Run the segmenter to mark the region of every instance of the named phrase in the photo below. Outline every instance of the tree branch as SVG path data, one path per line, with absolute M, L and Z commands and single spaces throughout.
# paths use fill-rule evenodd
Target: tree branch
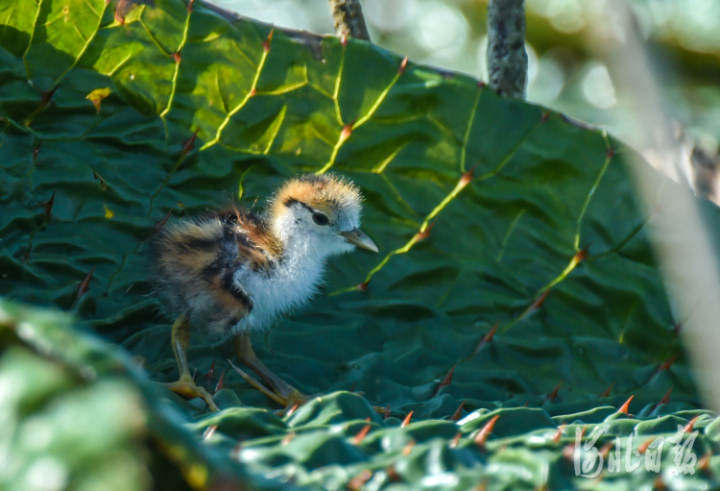
M 331 6 L 334 23 L 335 31 L 338 37 L 352 37 L 366 40 L 370 40 L 359 0 L 328 0 Z
M 487 28 L 488 33 L 487 62 L 490 87 L 502 95 L 524 99 L 527 79 L 527 55 L 525 49 L 525 25 L 524 0 L 490 0 L 488 5 Z

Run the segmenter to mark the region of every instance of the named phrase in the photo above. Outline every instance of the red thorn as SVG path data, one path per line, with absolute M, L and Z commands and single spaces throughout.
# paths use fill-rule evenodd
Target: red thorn
M 207 440 L 213 436 L 218 427 L 217 425 L 212 425 L 207 427 L 204 431 L 202 435 L 202 440 Z
M 263 49 L 265 53 L 269 52 L 271 43 L 274 33 L 274 28 L 272 28 L 269 33 L 267 37 L 263 42 Z
M 401 452 L 403 456 L 406 456 L 410 454 L 412 450 L 416 443 L 414 439 L 411 439 L 406 445 Z
M 658 475 L 654 480 L 652 489 L 658 491 L 663 491 L 667 489 L 666 485 L 665 485 L 664 481 L 660 475 Z
M 78 300 L 87 292 L 89 288 L 89 284 L 93 276 L 95 269 L 94 265 L 89 272 L 82 281 L 79 286 L 77 292 L 76 296 L 76 300 Z
M 458 444 L 462 435 L 462 433 L 458 431 L 449 444 L 450 448 L 454 448 L 457 447 Z
M 182 58 L 180 53 L 179 52 L 175 52 L 171 54 L 175 63 L 178 64 L 180 63 Z
M 694 426 L 701 415 L 697 415 L 690 420 L 683 429 L 684 434 L 685 433 L 689 433 L 693 431 Z
M 480 88 L 484 88 L 488 85 L 483 81 L 479 80 L 477 83 L 477 86 Z
M 709 449 L 698 462 L 697 465 L 697 469 L 703 471 L 709 471 L 709 462 L 712 455 L 712 453 Z
M 613 442 L 611 441 L 603 445 L 599 451 L 599 455 L 601 455 L 603 459 L 607 458 L 608 453 L 609 453 L 613 446 Z
M 566 427 L 566 424 L 562 424 L 560 425 L 559 425 L 552 439 L 553 443 L 558 443 Z
M 165 216 L 154 224 L 154 229 L 156 232 L 163 228 L 166 223 L 172 214 L 172 210 L 170 210 Z
M 546 111 L 544 111 L 541 116 L 541 120 L 542 122 L 546 122 L 549 118 L 549 113 Z
M 474 438 L 474 442 L 479 446 L 483 447 L 488 437 L 492 432 L 496 423 L 500 416 L 496 415 L 489 420 L 477 434 Z
M 638 451 L 640 454 L 644 454 L 655 439 L 655 437 L 652 437 L 648 439 L 638 447 Z
M 461 418 L 463 407 L 464 409 L 465 401 L 461 401 L 461 402 L 458 407 L 453 414 L 450 419 L 454 421 L 458 421 Z
M 368 283 L 367 281 L 361 283 L 356 286 L 357 290 L 361 291 L 362 292 L 366 292 L 368 288 Z
M 289 408 L 285 415 L 287 417 L 291 416 L 297 409 L 300 406 L 298 405 L 300 404 L 296 403 Z
M 483 340 L 484 343 L 488 343 L 492 341 L 496 332 L 498 328 L 498 324 L 497 323 L 484 335 Z
M 630 403 L 634 398 L 634 394 L 633 394 L 624 402 L 618 410 L 618 413 L 627 414 L 629 414 L 629 407 Z
M 437 221 L 438 220 L 434 220 L 427 225 L 424 229 L 418 232 L 417 232 L 415 236 L 417 241 L 422 241 L 428 238 L 432 229 Z
M 414 413 L 414 412 L 412 409 L 405 417 L 402 422 L 400 427 L 406 427 L 410 422 Z
M 562 453 L 563 457 L 567 459 L 572 461 L 574 458 L 575 449 L 575 445 L 574 443 L 570 443 L 564 447 Z
M 350 136 L 352 132 L 353 126 L 352 128 L 352 124 L 347 124 L 343 126 L 343 127 L 340 134 L 340 140 L 343 142 L 347 140 Z
M 666 360 L 660 365 L 659 370 L 660 371 L 664 371 L 669 369 L 674 363 L 677 360 L 678 356 L 677 354 L 673 355 Z
M 214 393 L 216 393 L 221 390 L 224 386 L 224 377 L 226 372 L 227 371 L 223 370 L 214 389 Z
M 285 435 L 281 441 L 281 445 L 284 446 L 288 444 L 293 440 L 296 435 L 296 433 L 295 432 L 291 432 L 286 435 Z
M 442 388 L 447 386 L 451 384 L 454 371 L 456 365 L 453 365 L 448 371 L 442 380 L 438 384 L 433 392 L 433 396 L 437 395 Z
M 187 7 L 187 11 L 190 12 L 192 11 L 194 2 L 196 0 L 189 0 Z
M 614 382 L 606 389 L 600 395 L 600 397 L 608 397 L 611 393 L 615 385 L 615 382 Z
M 535 299 L 528 310 L 529 311 L 534 311 L 539 309 L 542 305 L 546 299 L 549 294 L 550 290 L 551 289 L 547 289 L 538 297 Z
M 118 6 L 115 11 L 114 15 L 114 19 L 118 24 L 123 25 L 125 24 L 125 19 L 124 14 L 119 11 L 120 10 L 119 5 Z
M 400 476 L 397 472 L 394 466 L 395 465 L 391 465 L 386 468 L 386 473 L 388 477 L 389 480 L 392 481 L 396 482 L 401 480 Z
M 563 457 L 567 459 L 572 461 L 574 458 L 575 443 L 573 442 L 564 447 L 562 453 Z M 583 427 L 580 434 L 580 439 L 584 438 L 584 436 L 587 430 L 587 427 Z
M 665 404 L 669 402 L 671 393 L 672 393 L 673 388 L 671 386 L 666 392 L 662 398 L 659 402 L 658 405 Z
M 609 147 L 606 152 L 606 158 L 611 159 L 614 157 L 615 153 L 615 152 L 614 148 L 610 147 Z
M 576 264 L 580 263 L 586 259 L 588 255 L 589 247 L 590 246 L 585 246 L 584 248 L 577 252 L 576 253 L 573 258 Z
M 477 354 L 485 345 L 492 341 L 496 332 L 498 328 L 498 324 L 496 322 L 492 327 L 482 338 L 473 352 L 473 356 Z
M 364 485 L 372 476 L 372 472 L 368 469 L 364 469 L 357 475 L 347 484 L 347 488 L 352 491 L 360 490 Z
M 181 153 L 181 158 L 188 154 L 193 148 L 194 148 L 196 139 L 198 134 L 198 129 L 196 129 L 193 133 L 183 144 L 183 145 Z
M 469 184 L 472 180 L 474 176 L 474 166 L 473 168 L 463 173 L 459 181 L 458 185 L 462 188 L 463 188 Z
M 398 73 L 403 74 L 407 66 L 408 61 L 408 57 L 406 55 L 401 62 L 399 67 L 398 69 Z
M 209 369 L 205 374 L 204 376 L 207 380 L 211 380 L 214 376 L 215 368 L 215 361 L 213 360 Z
M 257 93 L 257 91 L 255 87 L 253 87 L 249 92 L 248 96 L 250 97 L 254 97 Z
M 562 385 L 562 382 L 558 382 L 552 391 L 552 392 L 547 395 L 547 399 L 550 401 L 554 401 L 557 399 L 558 393 L 559 390 Z
M 391 413 L 390 409 L 390 405 L 388 404 L 385 408 L 383 414 L 383 418 L 385 419 L 389 417 Z
M 42 204 L 43 207 L 45 212 L 45 220 L 48 221 L 50 220 L 55 198 L 55 191 L 53 191 L 52 195 L 48 201 Z
M 354 442 L 356 445 L 361 443 L 364 439 L 370 430 L 372 425 L 368 423 L 356 434 L 354 438 Z M 364 420 L 366 421 L 370 421 L 369 417 Z
M 348 39 L 347 35 L 345 34 L 343 34 L 340 39 L 340 41 L 343 47 L 344 47 L 347 45 Z

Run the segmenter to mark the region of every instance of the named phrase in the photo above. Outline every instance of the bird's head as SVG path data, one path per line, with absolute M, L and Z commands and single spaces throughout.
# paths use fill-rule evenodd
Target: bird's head
M 326 256 L 348 252 L 356 246 L 374 252 L 378 252 L 377 245 L 359 228 L 362 203 L 362 197 L 356 186 L 349 181 L 334 175 L 307 175 L 291 179 L 282 185 L 273 198 L 268 218 L 274 233 L 284 244 L 288 245 L 293 242 L 298 245 L 302 244 L 321 256 Z

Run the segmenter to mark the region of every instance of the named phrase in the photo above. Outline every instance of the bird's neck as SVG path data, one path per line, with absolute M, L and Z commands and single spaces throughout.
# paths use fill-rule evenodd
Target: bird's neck
M 326 245 L 321 242 L 318 237 L 307 233 L 304 229 L 298 228 L 290 216 L 287 215 L 271 222 L 271 229 L 273 233 L 282 246 L 282 250 L 281 257 L 283 262 L 291 264 L 298 269 L 313 268 L 324 263 L 328 256 L 332 255 L 331 251 L 327 251 Z

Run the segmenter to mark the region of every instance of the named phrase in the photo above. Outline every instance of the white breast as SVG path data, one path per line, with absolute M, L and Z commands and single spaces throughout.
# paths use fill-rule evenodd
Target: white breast
M 255 329 L 264 329 L 270 327 L 279 316 L 306 303 L 316 292 L 324 271 L 324 258 L 316 254 L 309 254 L 308 246 L 287 251 L 269 275 L 264 273 L 244 270 L 237 271 L 234 278 L 235 284 L 240 284 L 250 297 L 253 303 L 252 311 L 234 327 L 233 331 L 238 332 Z

